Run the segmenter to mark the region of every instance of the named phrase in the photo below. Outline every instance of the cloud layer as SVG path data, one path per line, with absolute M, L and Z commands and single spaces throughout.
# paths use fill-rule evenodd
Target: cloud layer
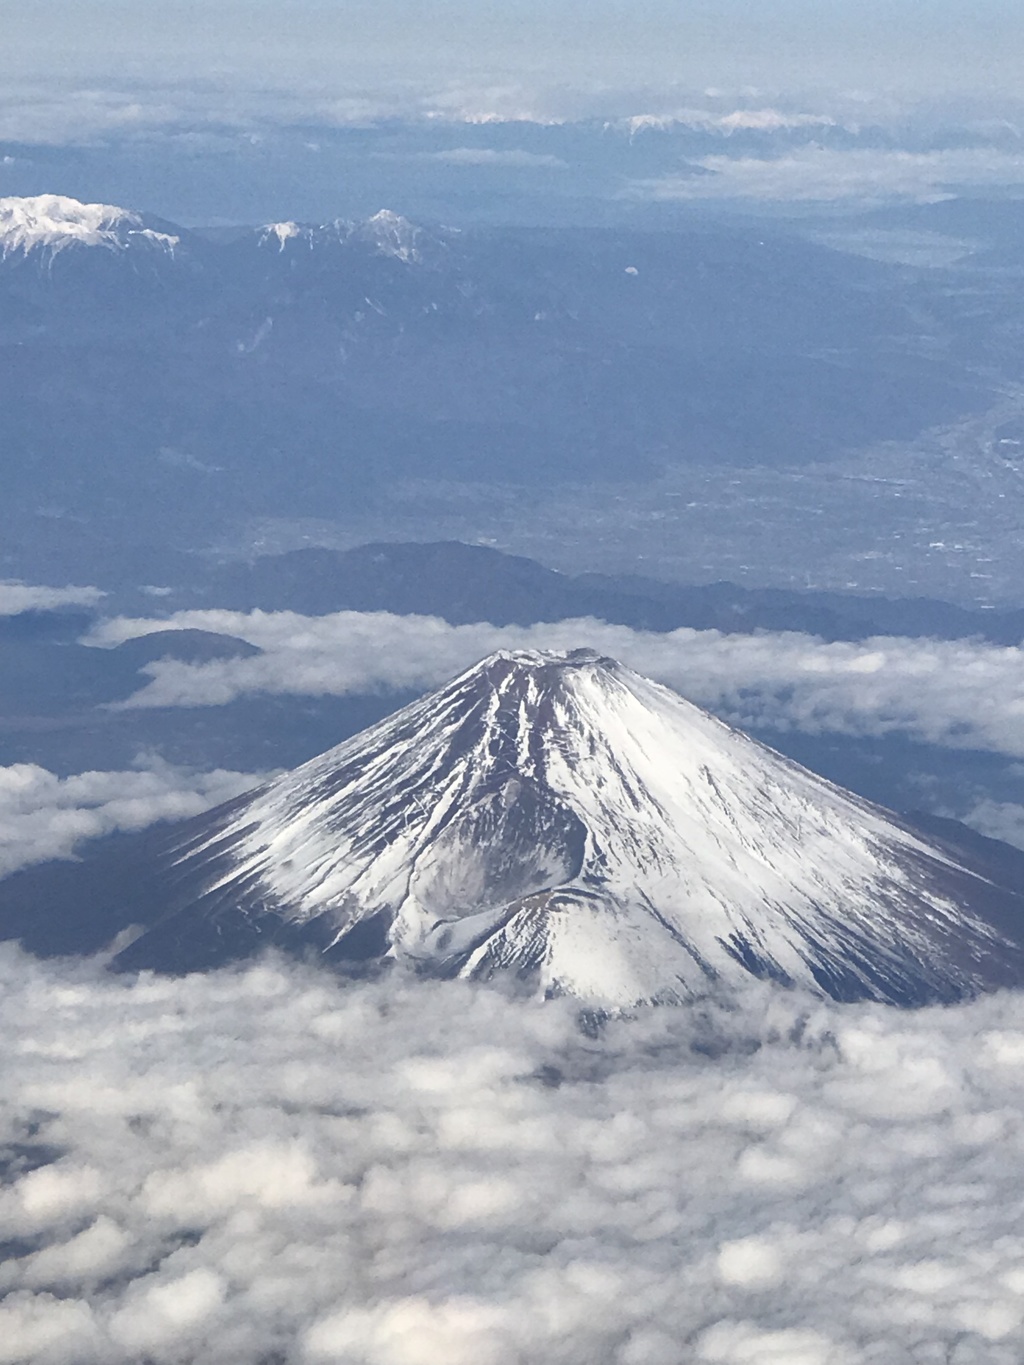
M 30 585 L 17 581 L 0 581 L 0 616 L 13 616 L 32 610 L 49 610 L 66 606 L 96 606 L 106 594 L 96 587 L 71 585 L 60 588 Z
M 1024 806 L 1016 803 L 997 801 L 988 797 L 976 802 L 970 810 L 960 816 L 962 822 L 988 837 L 1001 840 L 1024 850 Z
M 632 135 L 648 132 L 661 132 L 677 129 L 698 129 L 708 131 L 718 131 L 728 134 L 739 132 L 786 132 L 798 129 L 823 129 L 837 126 L 837 119 L 827 114 L 812 114 L 766 107 L 754 108 L 739 108 L 724 112 L 715 112 L 709 109 L 680 109 L 664 114 L 648 114 L 634 115 L 623 122 Z
M 562 159 L 552 154 L 540 154 L 521 149 L 498 149 L 482 147 L 467 147 L 463 146 L 420 154 L 423 159 L 457 166 L 511 169 L 566 169 L 567 163 Z
M 194 665 L 168 659 L 148 666 L 152 681 L 128 702 L 128 706 L 217 705 L 250 693 L 341 694 L 387 689 L 424 689 L 437 685 L 495 649 L 596 647 L 739 724 L 863 735 L 902 731 L 932 744 L 985 749 L 1024 758 L 1024 649 L 993 646 L 979 642 L 889 638 L 829 643 L 798 633 L 741 635 L 683 629 L 661 635 L 587 619 L 526 627 L 452 626 L 437 618 L 346 611 L 316 618 L 278 612 L 183 611 L 167 619 L 113 619 L 102 624 L 91 638 L 105 645 L 168 627 L 207 629 L 245 638 L 265 651 L 260 656 Z
M 1017 1365 L 1024 1314 L 1024 1240 L 1019 1172 L 1024 1152 L 1024 999 L 1007 994 L 961 1008 L 910 1013 L 823 1005 L 754 985 L 741 1009 L 660 1010 L 583 1035 L 565 1002 L 512 1001 L 490 988 L 402 980 L 348 986 L 314 969 L 274 964 L 178 980 L 103 978 L 89 966 L 42 966 L 6 948 L 0 955 L 0 997 L 7 1075 L 0 1111 L 0 1142 L 10 1160 L 0 1219 L 14 1245 L 0 1272 L 0 1361 L 29 1365 L 124 1363 L 418 1365 L 674 1365 L 681 1360 L 739 1365 L 904 1365 L 924 1361 Z
M 870 148 L 829 148 L 810 145 L 776 157 L 712 155 L 696 159 L 692 164 L 705 174 L 673 175 L 636 182 L 628 194 L 661 201 L 721 199 L 750 199 L 770 201 L 909 200 L 926 203 L 953 197 L 967 187 L 974 190 L 1024 184 L 1024 158 L 1017 152 L 1005 152 L 991 147 L 955 148 L 927 152 Z
M 139 830 L 161 819 L 176 820 L 190 817 L 256 786 L 261 776 L 222 770 L 198 773 L 156 761 L 149 768 L 126 771 L 92 771 L 61 778 L 37 765 L 24 763 L 0 768 L 0 877 L 36 862 L 71 856 L 81 841 L 117 831 Z

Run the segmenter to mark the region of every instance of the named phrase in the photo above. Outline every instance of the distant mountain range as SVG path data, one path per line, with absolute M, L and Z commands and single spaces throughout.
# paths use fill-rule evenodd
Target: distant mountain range
M 716 225 L 663 233 L 622 230 L 426 229 L 384 211 L 360 223 L 294 224 L 199 232 L 124 209 L 53 196 L 0 200 L 0 391 L 9 461 L 0 518 L 9 554 L 28 556 L 34 538 L 66 539 L 82 561 L 89 543 L 196 548 L 247 516 L 311 516 L 341 520 L 405 477 L 547 486 L 569 478 L 637 482 L 672 462 L 796 464 L 827 458 L 869 440 L 905 437 L 990 401 L 976 363 L 922 344 L 921 282 L 886 266 L 757 229 Z M 944 295 L 927 306 L 952 307 Z
M 571 994 L 600 1007 L 689 1000 L 758 976 L 846 1000 L 872 999 L 905 1006 L 956 999 L 1024 980 L 1024 855 L 946 824 L 926 830 L 841 790 L 611 660 L 579 649 L 568 656 L 529 652 L 496 654 L 440 689 L 267 786 L 163 836 L 143 835 L 90 858 L 72 879 L 50 865 L 19 874 L 0 887 L 0 931 L 44 953 L 98 950 L 116 938 L 116 966 L 176 972 L 205 969 L 275 946 L 362 970 L 396 961 L 430 976 L 517 977 L 540 991 Z
M 936 600 L 774 589 L 751 589 L 728 583 L 674 584 L 640 576 L 572 575 L 551 570 L 525 557 L 457 542 L 368 544 L 344 551 L 309 549 L 216 564 L 204 561 L 201 571 L 183 560 L 181 589 L 164 601 L 174 605 L 215 605 L 238 609 L 289 610 L 312 614 L 349 610 L 436 615 L 454 624 L 488 621 L 498 626 L 587 617 L 655 632 L 684 627 L 740 633 L 758 630 L 804 632 L 829 640 L 861 640 L 876 635 L 932 636 L 945 639 L 980 638 L 1003 644 L 1018 644 L 1024 637 L 1024 611 L 972 610 Z
M 156 218 L 112 205 L 82 202 L 67 196 L 52 194 L 26 198 L 0 198 L 0 257 L 40 258 L 49 267 L 57 255 L 70 248 L 101 248 L 115 254 L 141 250 L 153 250 L 173 259 L 179 248 L 194 252 L 200 238 L 185 229 Z M 291 244 L 311 250 L 354 244 L 406 262 L 422 260 L 418 243 L 425 238 L 421 230 L 397 214 L 384 210 L 361 223 L 339 220 L 316 227 L 289 222 L 269 223 L 257 231 L 260 245 L 274 244 L 281 253 Z M 231 241 L 245 234 L 224 231 L 207 233 L 207 240 Z

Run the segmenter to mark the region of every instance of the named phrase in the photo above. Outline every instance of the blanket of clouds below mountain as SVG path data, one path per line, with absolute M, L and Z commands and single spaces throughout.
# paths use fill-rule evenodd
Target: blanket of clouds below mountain
M 1017 1365 L 1024 1312 L 1022 1209 L 1024 1000 L 1009 994 L 950 1009 L 899 1014 L 880 1007 L 832 1007 L 755 985 L 736 1008 L 660 1010 L 583 1033 L 566 1002 L 511 1001 L 495 989 L 402 980 L 348 985 L 316 969 L 275 963 L 173 981 L 107 978 L 91 964 L 44 966 L 5 948 L 0 958 L 6 1065 L 0 1132 L 7 1168 L 0 1213 L 9 1241 L 0 1280 L 0 1361 L 37 1365 L 139 1362 L 216 1365 L 333 1361 L 353 1365 L 678 1365 L 678 1361 L 771 1365 Z

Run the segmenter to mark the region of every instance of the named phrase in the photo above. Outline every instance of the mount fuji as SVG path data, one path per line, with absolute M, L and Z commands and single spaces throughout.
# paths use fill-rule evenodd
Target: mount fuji
M 760 976 L 844 1000 L 869 999 L 904 1005 L 949 1001 L 1024 981 L 1024 899 L 993 849 L 937 837 L 811 773 L 624 666 L 584 649 L 565 655 L 531 652 L 497 653 L 433 693 L 281 778 L 180 828 L 148 868 L 149 925 L 114 957 L 118 967 L 181 971 L 217 965 L 273 945 L 351 965 L 398 960 L 427 975 L 524 978 L 542 992 L 568 994 L 609 1007 L 692 999 Z M 133 918 L 133 891 L 123 891 L 116 927 L 123 930 Z

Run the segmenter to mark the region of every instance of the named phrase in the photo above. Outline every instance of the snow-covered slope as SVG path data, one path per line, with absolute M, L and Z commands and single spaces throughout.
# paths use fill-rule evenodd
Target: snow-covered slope
M 140 244 L 171 253 L 178 244 L 179 237 L 149 227 L 140 215 L 112 205 L 84 203 L 70 197 L 55 195 L 0 198 L 0 253 L 4 257 L 14 253 L 29 253 L 40 248 L 52 255 L 74 245 L 105 248 L 116 251 Z
M 611 1005 L 699 996 L 715 982 L 738 983 L 753 973 L 836 995 L 907 1003 L 955 997 L 1024 978 L 1024 960 L 1013 929 L 1019 903 L 945 848 L 930 843 L 889 813 L 842 791 L 612 660 L 581 650 L 569 655 L 498 653 L 437 691 L 215 817 L 181 853 L 176 872 L 188 891 L 184 910 L 129 949 L 128 962 L 160 966 L 161 945 L 174 940 L 177 963 L 189 965 L 190 939 L 229 946 L 232 936 L 280 939 L 338 956 L 399 958 L 432 973 L 484 977 L 506 971 L 535 978 L 540 987 Z
M 266 224 L 259 232 L 260 245 L 272 245 L 277 252 L 284 252 L 291 242 L 311 250 L 322 244 L 357 243 L 370 247 L 377 256 L 391 257 L 406 263 L 418 262 L 421 258 L 420 247 L 424 237 L 423 231 L 409 220 L 390 210 L 382 210 L 362 222 L 353 222 L 341 219 L 321 225 L 304 225 L 291 221 Z
M 404 262 L 416 261 L 420 258 L 419 245 L 422 234 L 419 228 L 402 216 L 389 210 L 382 210 L 354 228 L 354 237 L 372 246 L 378 254 L 393 257 Z

